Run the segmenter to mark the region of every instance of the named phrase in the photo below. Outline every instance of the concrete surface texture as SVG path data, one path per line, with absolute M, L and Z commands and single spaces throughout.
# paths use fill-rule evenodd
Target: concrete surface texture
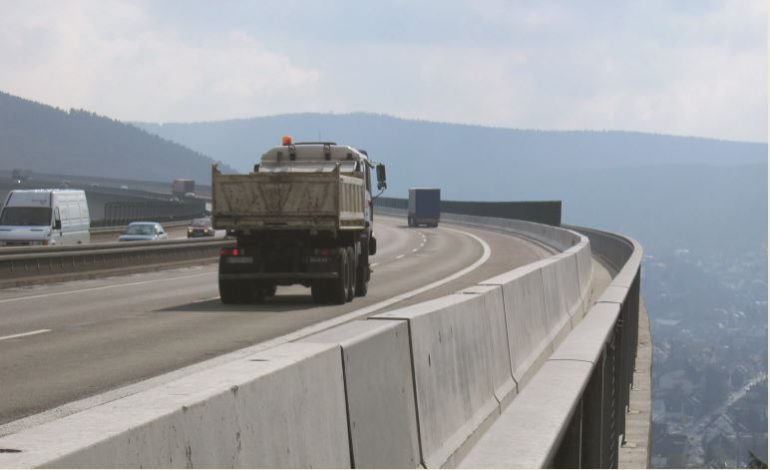
M 544 468 L 555 450 L 559 437 L 565 432 L 568 422 L 563 419 L 574 411 L 575 397 L 579 395 L 592 368 L 592 364 L 583 362 L 547 361 L 538 373 L 513 402 L 459 464 L 458 468 Z M 517 406 L 520 402 L 528 406 Z
M 500 400 L 516 389 L 510 371 L 502 297 L 499 288 L 487 287 L 483 293 L 455 294 L 407 308 L 376 315 L 371 319 L 400 319 L 408 321 L 412 348 L 418 416 L 424 463 L 430 468 L 444 466 L 453 454 L 483 422 L 498 410 Z
M 359 468 L 417 468 L 421 462 L 407 321 L 383 321 L 354 321 L 305 338 L 299 342 L 334 344 L 341 346 L 345 382 L 352 465 Z
M 547 263 L 541 269 L 544 286 L 544 297 L 545 309 L 544 313 L 546 320 L 549 333 L 549 343 L 554 344 L 560 343 L 569 332 L 572 326 L 571 321 L 571 316 L 569 308 L 570 301 L 567 297 L 564 289 L 571 289 L 573 293 L 577 292 L 577 277 L 569 288 L 560 284 L 566 279 L 563 273 L 566 269 L 559 264 L 551 263 Z
M 126 468 L 149 467 L 348 467 L 349 461 L 345 399 L 339 346 L 289 343 L 240 361 L 182 379 L 148 391 L 0 439 L 3 448 L 23 450 L 0 463 L 4 467 L 30 467 L 43 465 L 57 467 L 108 467 Z
M 507 333 L 513 377 L 521 389 L 545 360 L 552 352 L 549 324 L 546 317 L 544 285 L 541 269 L 544 262 L 538 262 L 482 282 L 482 285 L 494 285 L 501 286 L 505 309 Z

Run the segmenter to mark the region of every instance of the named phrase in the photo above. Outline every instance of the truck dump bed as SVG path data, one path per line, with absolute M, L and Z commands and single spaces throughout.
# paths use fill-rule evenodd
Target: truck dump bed
M 247 175 L 222 175 L 216 166 L 212 169 L 212 220 L 214 228 L 233 230 L 359 230 L 365 227 L 365 204 L 361 187 L 365 184 L 362 176 L 341 174 L 338 168 L 332 172 L 296 173 L 251 173 Z

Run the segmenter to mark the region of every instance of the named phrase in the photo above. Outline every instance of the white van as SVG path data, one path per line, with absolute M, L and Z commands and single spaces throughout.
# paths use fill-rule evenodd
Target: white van
M 13 190 L 8 194 L 0 216 L 0 246 L 47 245 L 75 245 L 90 242 L 90 217 L 85 192 L 81 190 L 38 189 L 36 190 Z

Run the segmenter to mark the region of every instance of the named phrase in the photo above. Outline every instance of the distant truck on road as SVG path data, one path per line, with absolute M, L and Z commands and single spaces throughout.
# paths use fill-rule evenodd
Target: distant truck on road
M 408 221 L 409 227 L 416 227 L 422 225 L 430 227 L 437 227 L 440 219 L 440 189 L 436 188 L 413 188 L 409 190 Z
M 36 189 L 34 190 L 13 190 L 8 194 L 0 215 L 0 246 L 57 245 L 75 245 L 90 242 L 90 214 L 84 190 L 54 189 Z
M 172 183 L 172 195 L 179 197 L 184 197 L 190 194 L 194 195 L 195 191 L 195 181 L 190 179 L 175 179 Z
M 214 229 L 223 229 L 236 238 L 235 246 L 221 250 L 219 266 L 219 290 L 222 303 L 237 303 L 258 300 L 274 294 L 278 285 L 300 284 L 310 288 L 314 302 L 342 304 L 356 296 L 366 296 L 370 277 L 369 257 L 376 253 L 377 246 L 373 231 L 372 184 L 370 170 L 375 167 L 364 151 L 331 142 L 293 143 L 291 137 L 285 136 L 282 146 L 268 150 L 250 174 L 222 174 L 215 164 L 212 170 L 212 220 Z M 385 166 L 376 164 L 378 190 L 386 187 Z

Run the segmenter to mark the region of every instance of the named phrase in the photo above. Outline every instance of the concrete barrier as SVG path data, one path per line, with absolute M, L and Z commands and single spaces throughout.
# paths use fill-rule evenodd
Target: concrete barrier
M 473 226 L 486 229 L 495 228 L 525 236 L 560 251 L 564 251 L 578 244 L 584 239 L 578 234 L 569 230 L 538 223 L 512 219 L 494 218 L 455 214 L 442 214 L 442 221 L 452 223 Z
M 20 451 L 0 453 L 0 468 L 50 467 L 118 467 L 129 468 L 152 467 L 348 467 L 350 463 L 342 368 L 339 346 L 305 343 L 288 343 L 244 359 L 236 361 L 109 403 L 11 435 L 0 438 L 0 448 Z
M 515 468 L 617 468 L 620 443 L 625 441 L 625 417 L 628 407 L 637 339 L 640 280 L 641 247 L 632 239 L 591 229 L 575 228 L 587 233 L 602 259 L 617 271 L 609 287 L 536 373 L 513 402 L 467 454 L 458 466 L 465 468 L 498 467 Z M 591 276 L 586 259 L 581 260 L 581 252 L 568 250 L 554 258 L 575 256 L 577 276 L 581 279 Z M 569 273 L 563 273 L 552 264 L 540 270 L 554 269 L 555 278 L 570 277 Z M 546 281 L 546 299 L 550 295 Z
M 408 328 L 407 321 L 381 321 L 356 321 L 304 338 L 300 342 L 335 344 L 341 347 L 345 384 L 351 452 L 351 465 L 360 468 L 417 468 L 421 463 Z
M 233 240 L 189 240 L 185 239 L 150 242 L 110 243 L 77 246 L 33 247 L 5 247 L 0 254 L 0 288 L 4 287 L 87 278 L 92 276 L 146 270 L 156 267 L 166 267 L 177 264 L 201 263 L 215 261 L 221 248 L 233 244 Z
M 424 465 L 429 468 L 452 466 L 453 462 L 472 441 L 471 436 L 483 430 L 488 420 L 499 413 L 501 403 L 516 391 L 511 371 L 501 288 L 494 286 L 479 286 L 446 297 L 370 317 L 370 319 L 408 320 L 412 351 L 420 434 Z
M 468 454 L 458 466 L 464 468 L 547 468 L 552 466 L 561 442 L 580 403 L 574 398 L 582 395 L 609 339 L 620 309 L 607 306 L 592 311 L 554 352 L 529 385 Z
M 502 291 L 512 372 L 520 391 L 531 378 L 533 371 L 537 370 L 552 351 L 549 325 L 546 314 L 544 284 L 541 269 L 546 262 L 537 262 L 484 281 L 479 285 L 490 286 L 499 286 Z

